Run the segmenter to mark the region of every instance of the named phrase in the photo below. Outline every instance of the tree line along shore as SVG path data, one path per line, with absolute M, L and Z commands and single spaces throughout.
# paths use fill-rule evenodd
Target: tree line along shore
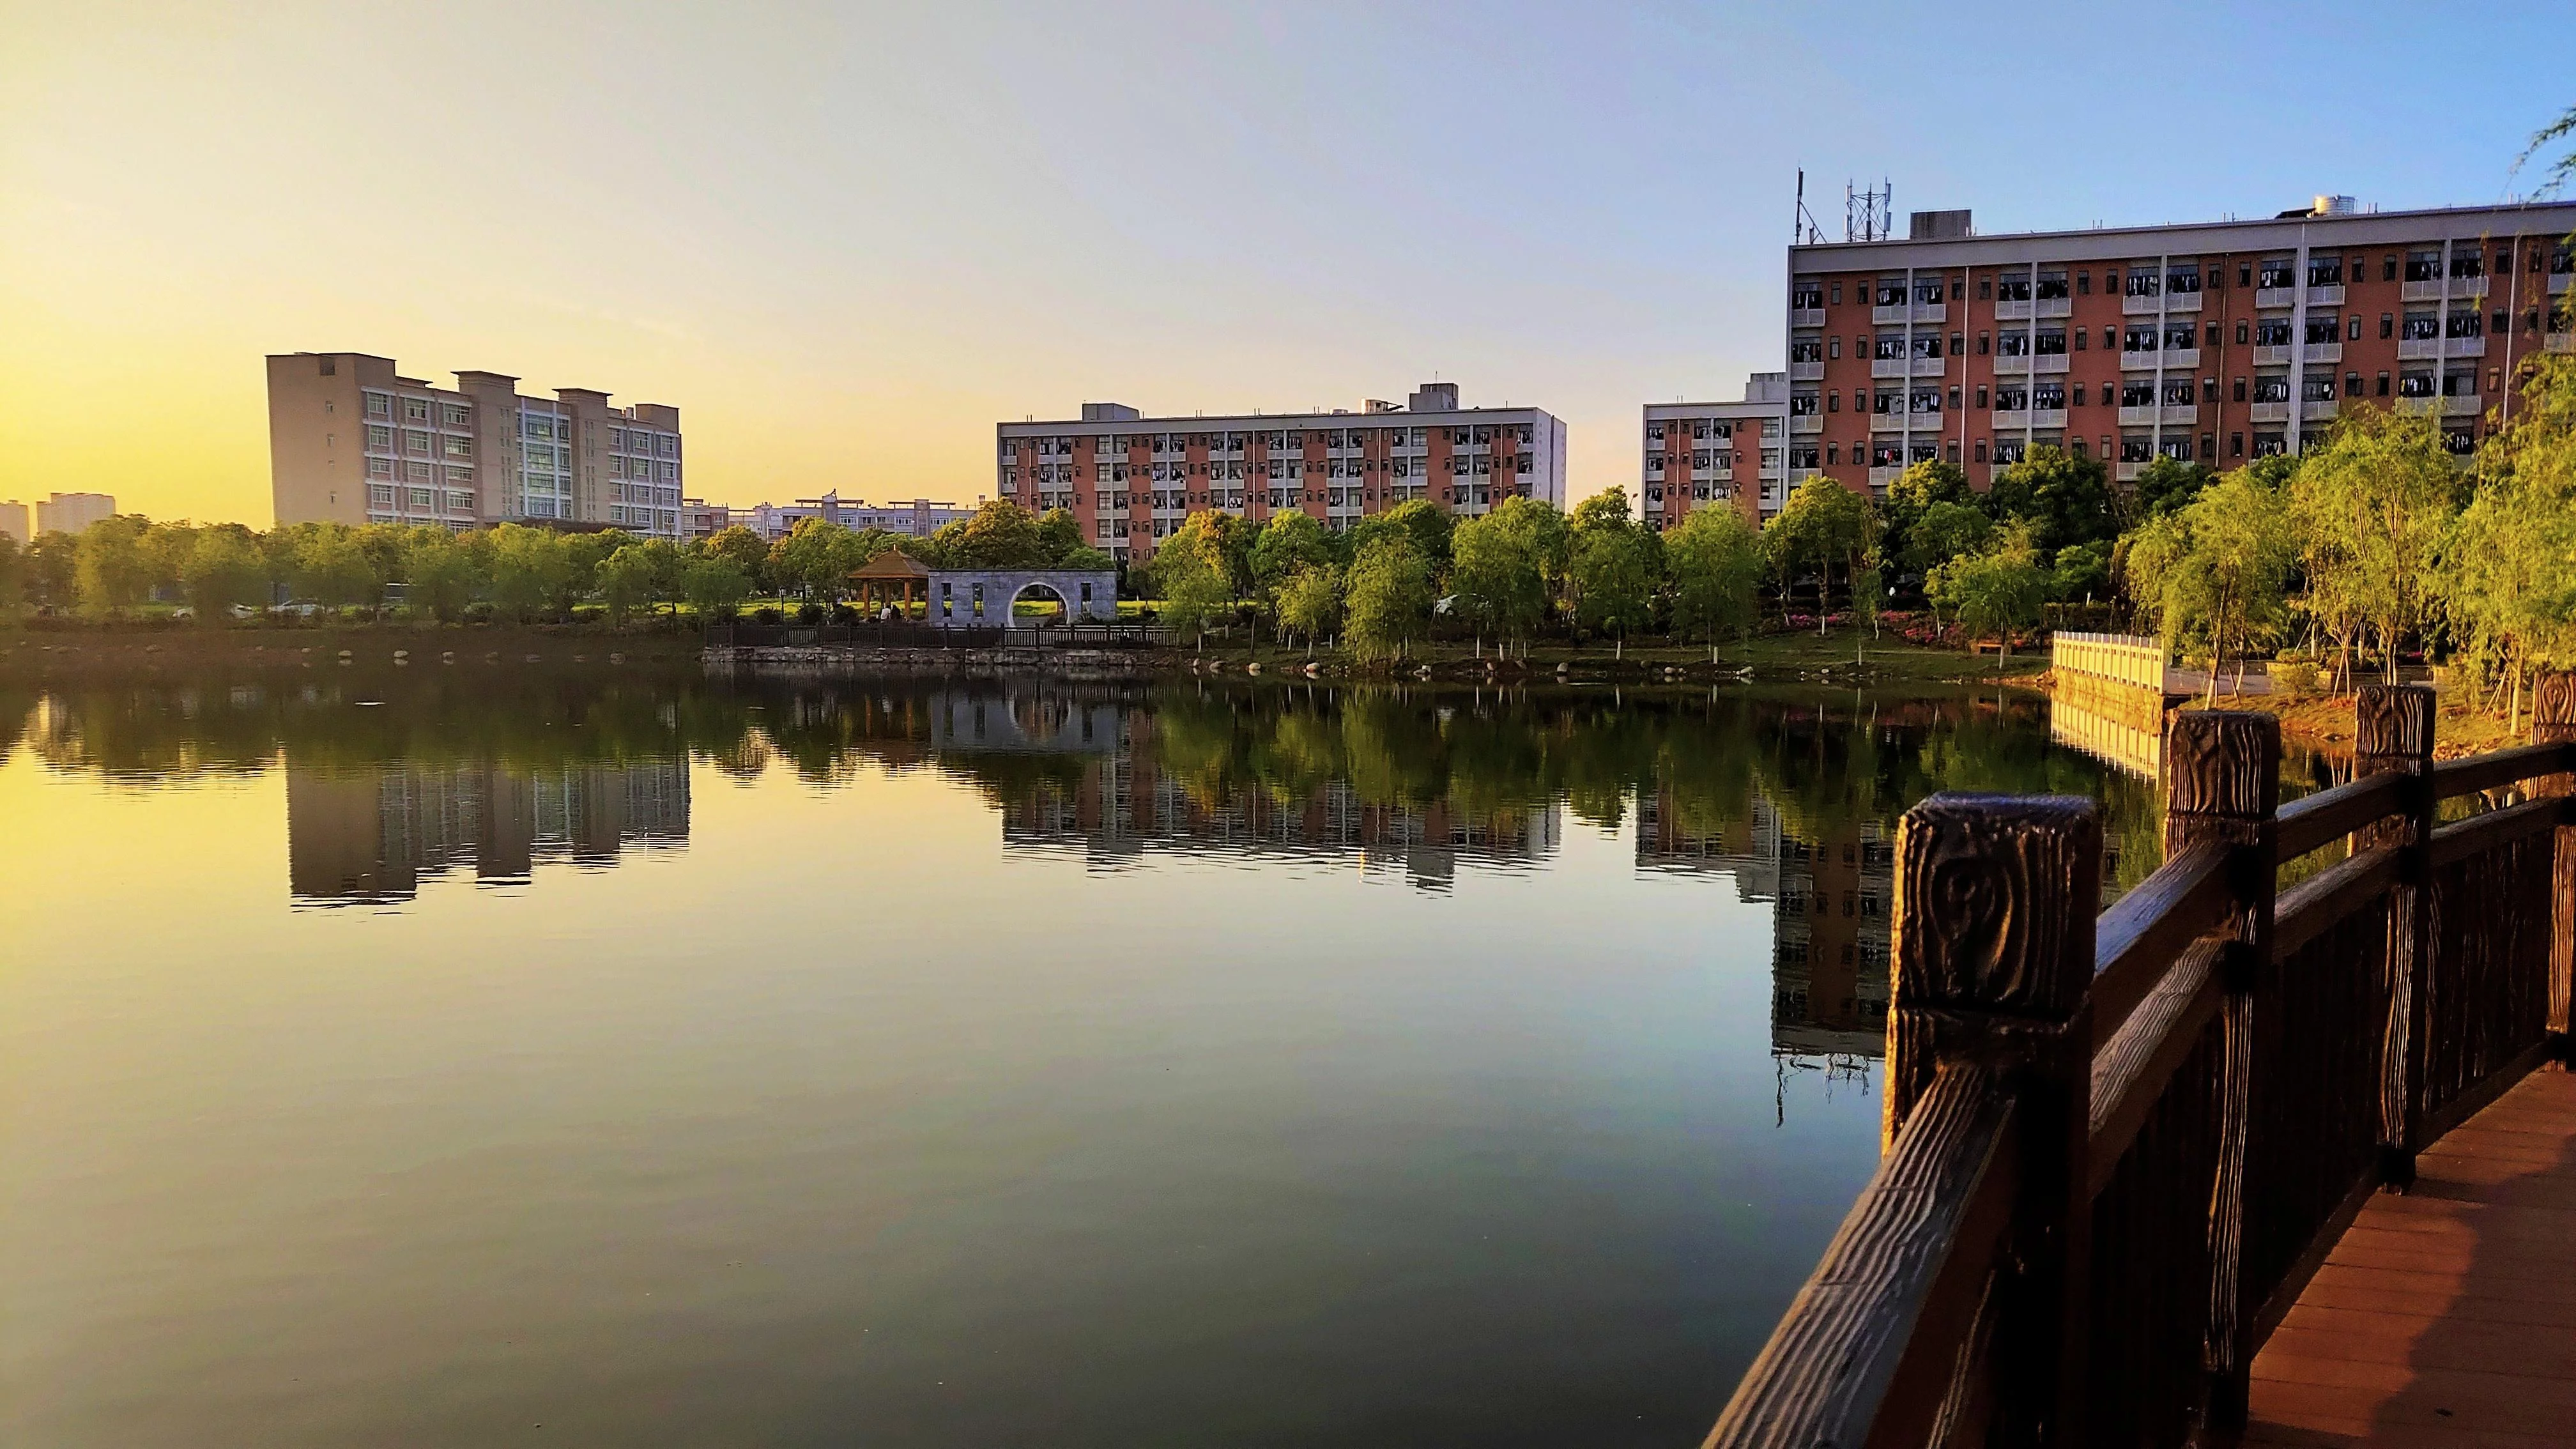
M 1976 489 L 1953 464 L 1918 462 L 1874 500 L 1822 479 L 1806 482 L 1759 528 L 1733 507 L 1703 507 L 1666 532 L 1642 524 L 1615 487 L 1566 512 L 1523 498 L 1465 520 L 1415 502 L 1337 530 L 1301 512 L 1256 524 L 1221 512 L 1196 513 L 1143 563 L 1125 566 L 1087 545 L 1070 514 L 1035 516 L 1001 500 L 925 539 L 807 521 L 776 541 L 737 527 L 693 543 L 504 525 L 467 533 L 387 526 L 189 524 L 124 515 L 22 548 L 0 538 L 0 611 L 46 628 L 185 621 L 200 629 L 311 621 L 662 629 L 714 620 L 853 621 L 851 572 L 890 549 L 934 567 L 1115 570 L 1123 610 L 1199 647 L 1295 649 L 1363 669 L 1496 654 L 1520 663 L 1643 649 L 1718 660 L 1760 638 L 1808 632 L 1861 656 L 1984 646 L 2008 653 L 2055 623 L 2156 634 L 2187 661 L 2222 669 L 2261 659 L 2290 693 L 2339 693 L 2416 661 L 2437 664 L 2452 692 L 2516 723 L 2533 669 L 2576 664 L 2576 357 L 2535 359 L 2513 401 L 2472 453 L 2455 453 L 2436 419 L 2357 409 L 2308 451 L 2227 470 L 2162 456 L 2116 488 L 2102 460 L 2041 448 Z

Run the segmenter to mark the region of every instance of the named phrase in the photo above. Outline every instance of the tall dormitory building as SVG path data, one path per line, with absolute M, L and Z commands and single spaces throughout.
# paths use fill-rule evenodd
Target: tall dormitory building
M 609 525 L 643 535 L 682 538 L 683 453 L 678 409 L 657 403 L 614 407 L 607 392 L 562 388 L 551 399 L 521 395 L 512 376 L 480 371 L 457 371 L 453 390 L 399 375 L 393 360 L 356 353 L 297 353 L 267 357 L 274 510 L 277 522 L 400 523 L 466 529 L 504 520 Z
M 1408 501 L 1426 500 L 1459 517 L 1480 515 L 1513 496 L 1526 496 L 1565 507 L 1566 428 L 1540 408 L 1464 408 L 1454 383 L 1430 383 L 1412 393 L 1404 407 L 1372 399 L 1359 411 L 1145 418 L 1134 408 L 1112 403 L 1084 404 L 1079 421 L 998 424 L 997 494 L 1037 513 L 1064 507 L 1076 518 L 1087 541 L 1117 557 L 1141 561 L 1196 512 L 1222 511 L 1260 523 L 1283 511 L 1304 511 L 1335 531 Z
M 2541 351 L 2569 351 L 2574 203 L 2371 213 L 2340 197 L 2320 197 L 2312 207 L 2261 220 L 1977 237 L 1966 211 L 1914 213 L 1908 239 L 1795 245 L 1787 251 L 1786 477 L 1754 494 L 1759 514 L 1776 512 L 1788 489 L 1819 475 L 1877 496 L 1908 464 L 1938 458 L 1959 464 L 1977 486 L 2042 444 L 2105 460 L 2124 484 L 2160 453 L 2225 468 L 2314 442 L 2345 409 L 2382 406 L 2439 416 L 2451 450 L 2465 455 L 2512 406 L 2517 366 Z M 1696 476 L 1677 488 L 1672 419 L 1737 410 L 1729 424 L 1741 432 L 1745 405 L 1651 405 L 1645 419 L 1647 518 L 1666 525 L 1704 501 Z

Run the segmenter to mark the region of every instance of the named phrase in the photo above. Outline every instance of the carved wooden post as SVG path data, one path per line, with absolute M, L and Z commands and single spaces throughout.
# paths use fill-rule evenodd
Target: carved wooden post
M 2552 1058 L 2563 1066 L 2571 1062 L 2571 983 L 2576 981 L 2576 829 L 2563 824 L 2555 833 L 2552 900 L 2552 937 L 2547 1024 Z M 2534 679 L 2533 744 L 2576 744 L 2576 673 L 2550 670 Z M 2540 780 L 2537 794 L 2564 797 L 2576 793 L 2576 774 L 2559 773 Z
M 2420 686 L 2371 685 L 2360 689 L 2356 699 L 2356 778 L 2385 773 L 2406 776 L 2399 815 L 2354 833 L 2354 853 L 2386 845 L 2398 849 L 2399 877 L 2391 896 L 2387 948 L 2390 1005 L 2384 1033 L 2381 1093 L 2381 1161 L 2383 1182 L 2401 1188 L 2412 1186 L 2420 1141 L 2429 977 L 2432 969 L 2430 851 L 2436 801 L 2431 775 L 2436 713 L 2434 690 Z
M 2257 1001 L 2269 972 L 2276 863 L 2280 743 L 2277 719 L 2250 712 L 2178 711 L 2167 721 L 2164 760 L 2167 800 L 2165 846 L 2168 859 L 2190 845 L 2215 840 L 2238 848 L 2230 875 L 2235 898 L 2219 1102 L 2219 1155 L 2210 1213 L 2212 1288 L 2206 1364 L 2210 1377 L 2209 1419 L 2215 1428 L 2231 1432 L 2244 1424 L 2247 1409 L 2253 1308 L 2246 1300 L 2241 1274 Z
M 2090 1242 L 2087 1177 L 2091 1036 L 2089 997 L 2100 894 L 2101 832 L 2094 802 L 2075 798 L 1937 795 L 1913 807 L 1900 822 L 1896 845 L 1884 1130 L 1890 1145 L 1943 1063 L 1973 1063 L 2005 1070 L 2013 1084 L 2022 1123 L 2023 1182 L 2014 1237 L 2019 1272 L 2003 1288 L 1991 1362 L 2009 1367 L 1994 1404 L 1999 1443 L 2068 1445 L 2079 1442 Z

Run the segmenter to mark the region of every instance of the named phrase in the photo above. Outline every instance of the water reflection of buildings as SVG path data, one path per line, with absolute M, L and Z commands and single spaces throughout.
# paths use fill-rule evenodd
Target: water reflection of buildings
M 1557 804 L 1471 809 L 1444 798 L 1413 805 L 1369 801 L 1346 780 L 1330 779 L 1293 793 L 1264 785 L 1210 785 L 1167 769 L 1154 715 L 1130 703 L 1066 698 L 1042 691 L 982 695 L 959 691 L 929 697 L 918 716 L 930 750 L 963 772 L 1008 784 L 997 790 L 1006 852 L 1078 856 L 1093 869 L 1124 870 L 1155 854 L 1278 859 L 1303 857 L 1399 874 L 1421 889 L 1446 889 L 1463 867 L 1511 871 L 1529 867 L 1557 850 L 1561 825 Z
M 1772 1046 L 1783 1057 L 1821 1060 L 1827 1066 L 1852 1065 L 1882 1056 L 1889 989 L 1889 912 L 1892 894 L 1892 854 L 1887 830 L 1876 821 L 1845 821 L 1826 829 L 1790 826 L 1770 800 L 1757 793 L 1743 818 L 1718 821 L 1705 833 L 1687 829 L 1671 791 L 1640 798 L 1637 860 L 1641 870 L 1731 873 L 1741 899 L 1773 905 Z
M 1559 807 L 1553 804 L 1473 812 L 1444 800 L 1413 806 L 1366 802 L 1346 781 L 1332 780 L 1292 799 L 1249 788 L 1212 797 L 1158 771 L 1152 757 L 1128 754 L 1087 762 L 1074 784 L 1041 783 L 1004 807 L 1004 848 L 1021 851 L 1079 851 L 1095 867 L 1120 868 L 1151 852 L 1350 861 L 1369 871 L 1401 872 L 1416 887 L 1445 890 L 1464 866 L 1508 871 L 1524 869 L 1556 851 L 1560 835 Z
M 404 900 L 416 895 L 421 879 L 471 867 L 477 880 L 497 884 L 526 882 L 541 861 L 600 867 L 614 864 L 626 848 L 671 849 L 686 844 L 689 827 L 689 776 L 685 760 L 637 764 L 521 769 L 482 763 L 447 766 L 398 765 L 372 769 L 289 768 L 287 783 L 290 891 L 299 904 L 350 904 Z

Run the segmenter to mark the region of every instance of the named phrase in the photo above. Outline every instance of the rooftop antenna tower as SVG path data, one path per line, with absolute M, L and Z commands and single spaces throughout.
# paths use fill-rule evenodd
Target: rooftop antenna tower
M 1850 181 L 1846 186 L 1846 242 L 1885 241 L 1893 238 L 1892 182 L 1883 179 L 1880 187 L 1874 190 L 1863 186 L 1856 190 Z
M 1793 214 L 1793 245 L 1808 245 L 1821 243 L 1823 234 L 1811 212 L 1804 204 L 1804 174 L 1801 168 L 1797 174 L 1797 187 L 1795 208 Z

